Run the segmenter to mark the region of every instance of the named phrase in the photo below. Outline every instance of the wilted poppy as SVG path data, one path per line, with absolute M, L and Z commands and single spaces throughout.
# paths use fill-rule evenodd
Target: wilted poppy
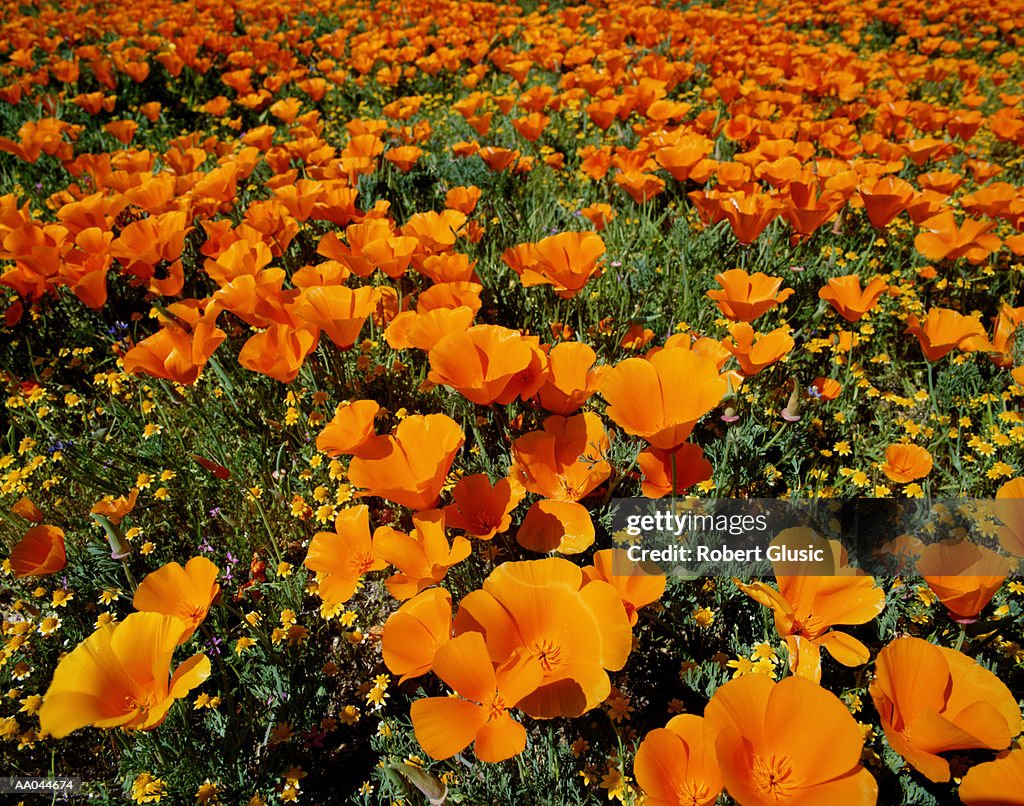
M 502 662 L 522 650 L 539 661 L 544 675 L 537 690 L 517 702 L 519 708 L 535 718 L 572 717 L 586 712 L 604 700 L 610 692 L 610 682 L 606 670 L 622 669 L 632 646 L 630 625 L 617 591 L 603 581 L 586 582 L 578 565 L 558 557 L 504 564 L 493 571 L 480 589 L 464 597 L 455 619 L 456 633 L 482 632 L 492 661 Z
M 876 674 L 868 689 L 891 747 L 916 769 L 933 782 L 949 781 L 950 775 L 949 762 L 938 754 L 953 751 L 977 749 L 1003 750 L 1020 730 L 1020 714 L 1016 699 L 998 677 L 961 652 L 911 637 L 902 637 L 893 641 L 879 652 L 876 662 Z
M 310 543 L 304 565 L 317 574 L 318 593 L 326 608 L 330 609 L 349 600 L 355 592 L 361 578 L 365 573 L 384 569 L 387 563 L 374 554 L 369 525 L 369 508 L 363 504 L 343 510 L 335 519 L 335 532 L 317 532 Z
M 886 461 L 879 467 L 891 481 L 902 483 L 906 483 L 926 477 L 931 471 L 933 466 L 933 460 L 931 455 L 925 448 L 909 443 L 897 443 L 889 446 L 886 450 Z
M 608 403 L 607 415 L 627 433 L 644 437 L 655 447 L 663 449 L 675 448 L 687 439 L 698 419 L 718 405 L 727 390 L 727 383 L 719 374 L 715 361 L 684 347 L 664 348 L 648 358 L 629 358 L 616 365 L 604 375 L 599 391 Z
M 974 620 L 989 602 L 1003 583 L 1011 570 L 1007 559 L 993 550 L 966 540 L 952 540 L 928 544 L 924 549 L 915 566 L 929 587 L 947 609 L 953 619 L 963 623 Z
M 451 528 L 459 529 L 475 537 L 486 540 L 508 530 L 511 524 L 511 513 L 525 497 L 525 491 L 522 485 L 506 477 L 492 485 L 487 475 L 482 473 L 461 477 L 452 490 L 453 503 L 444 508 L 446 524 Z
M 779 290 L 784 279 L 769 276 L 760 271 L 750 276 L 745 270 L 737 268 L 718 274 L 715 279 L 722 288 L 708 291 L 707 296 L 716 301 L 720 311 L 731 320 L 749 322 L 759 317 L 772 308 L 788 299 L 795 292 L 790 288 Z
M 184 621 L 185 629 L 178 642 L 186 642 L 205 619 L 211 605 L 220 592 L 220 586 L 216 581 L 219 571 L 218 567 L 207 558 L 198 556 L 189 560 L 183 568 L 178 562 L 171 562 L 148 574 L 139 585 L 134 595 L 133 604 L 136 610 L 174 616 Z
M 196 654 L 179 666 L 171 676 L 170 668 L 173 652 L 186 625 L 178 618 L 157 613 L 132 613 L 122 621 L 104 625 L 62 659 L 58 665 L 39 712 L 41 730 L 58 739 L 88 724 L 99 728 L 152 729 L 161 723 L 175 700 L 185 696 L 210 676 L 210 662 L 205 654 Z
M 705 735 L 715 735 L 715 751 L 726 791 L 740 804 L 797 803 L 840 803 L 852 806 L 874 806 L 879 788 L 871 774 L 859 764 L 864 740 L 856 720 L 836 695 L 797 675 L 776 683 L 766 675 L 750 674 L 729 681 L 715 692 L 704 711 Z
M 414 596 L 424 589 L 441 581 L 449 569 L 470 555 L 471 543 L 464 536 L 455 536 L 450 544 L 445 535 L 445 518 L 442 510 L 433 509 L 419 512 L 413 515 L 413 533 L 405 534 L 387 526 L 378 527 L 373 538 L 373 553 L 376 558 L 397 568 L 399 572 L 388 578 L 385 583 L 389 591 L 396 599 L 403 601 Z
M 30 528 L 12 549 L 9 560 L 15 578 L 30 576 L 45 576 L 61 570 L 66 566 L 66 554 L 64 534 L 63 530 L 57 526 L 40 524 Z
M 702 718 L 691 714 L 680 714 L 669 721 L 664 729 L 656 729 L 649 732 L 638 747 L 634 761 L 634 771 L 637 782 L 646 794 L 645 804 L 652 806 L 713 806 L 717 801 L 723 785 L 721 771 L 716 757 L 713 731 Z
M 526 730 L 508 713 L 522 698 L 536 690 L 544 675 L 541 663 L 536 656 L 521 650 L 510 655 L 495 669 L 482 636 L 477 632 L 469 632 L 453 638 L 437 649 L 433 663 L 433 672 L 460 697 L 442 697 L 421 699 L 413 702 L 410 713 L 417 741 L 431 757 L 446 760 L 474 742 L 476 755 L 481 761 L 498 762 L 516 755 L 526 747 Z
M 424 591 L 407 601 L 389 617 L 384 626 L 381 641 L 381 649 L 384 662 L 392 673 L 400 676 L 400 682 L 423 675 L 431 670 L 436 651 L 452 637 L 452 601 L 450 593 L 441 587 L 435 587 Z
M 348 454 L 355 454 L 371 438 L 375 436 L 374 421 L 380 407 L 375 400 L 358 400 L 339 407 L 332 419 L 318 435 L 316 443 L 317 450 L 323 452 L 332 457 Z

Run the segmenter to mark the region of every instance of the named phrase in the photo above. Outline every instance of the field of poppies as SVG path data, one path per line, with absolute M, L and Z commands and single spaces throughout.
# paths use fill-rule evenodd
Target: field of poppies
M 710 0 L 682 3 L 395 0 L 25 0 L 0 4 L 0 439 L 0 776 L 75 776 L 92 803 L 355 804 L 1024 804 L 1024 581 L 1024 338 L 1024 18 L 1022 0 Z M 926 527 L 872 533 L 873 560 L 890 559 L 884 575 L 824 533 L 799 532 L 833 559 L 830 574 L 777 566 L 773 576 L 649 574 L 626 559 L 632 538 L 611 523 L 616 500 L 654 498 L 668 511 L 710 499 L 879 499 L 928 507 Z

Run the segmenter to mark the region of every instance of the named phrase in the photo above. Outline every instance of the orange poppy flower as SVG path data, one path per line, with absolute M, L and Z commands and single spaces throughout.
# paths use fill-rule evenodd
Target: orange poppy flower
M 998 528 L 998 532 L 1002 548 L 1017 557 L 1024 557 L 1024 478 L 1019 477 L 1006 482 L 999 487 L 996 493 L 996 500 L 993 504 L 994 514 L 999 518 L 1003 525 Z
M 471 544 L 464 536 L 457 536 L 449 543 L 445 535 L 445 523 L 444 512 L 438 508 L 419 512 L 413 515 L 414 533 L 408 535 L 385 525 L 377 529 L 373 538 L 373 551 L 376 558 L 396 567 L 400 573 L 390 576 L 385 583 L 389 591 L 396 599 L 403 601 L 414 596 L 424 589 L 441 581 L 445 576 L 448 569 L 465 559 L 471 553 Z
M 125 355 L 123 361 L 125 371 L 134 374 L 143 374 L 187 385 L 194 384 L 213 353 L 226 337 L 226 333 L 216 326 L 217 310 L 212 306 L 205 315 L 199 316 L 197 310 L 191 318 L 191 332 L 171 323 L 132 347 Z
M 674 347 L 660 350 L 648 358 L 629 358 L 616 365 L 604 375 L 599 391 L 608 403 L 607 415 L 627 433 L 644 437 L 655 447 L 667 450 L 677 447 L 687 439 L 698 419 L 718 405 L 727 390 L 726 381 L 720 377 L 714 360 L 684 347 Z
M 593 545 L 596 533 L 589 511 L 582 505 L 573 501 L 543 499 L 532 504 L 516 534 L 516 541 L 524 548 L 539 553 L 557 552 L 564 554 L 577 554 Z
M 637 610 L 660 599 L 666 587 L 666 576 L 655 567 L 652 571 L 628 559 L 627 552 L 623 549 L 605 549 L 595 553 L 592 566 L 583 567 L 584 578 L 588 581 L 600 580 L 609 584 L 618 591 L 631 625 L 635 626 L 638 620 Z
M 971 768 L 963 778 L 958 791 L 959 800 L 968 806 L 1012 806 L 1014 799 L 1019 799 L 1020 793 L 1024 791 L 1024 749 L 1015 749 L 990 762 L 979 764 Z
M 873 308 L 880 297 L 888 289 L 888 284 L 880 278 L 876 277 L 862 290 L 859 275 L 853 274 L 830 279 L 827 285 L 818 291 L 819 298 L 828 302 L 847 321 L 856 322 L 867 312 Z
M 926 359 L 932 362 L 938 361 L 954 349 L 969 351 L 982 347 L 987 340 L 981 323 L 974 317 L 963 315 L 953 310 L 941 308 L 931 308 L 922 324 L 916 315 L 911 315 L 908 319 L 908 326 L 904 332 L 914 334 L 918 339 Z
M 87 725 L 103 728 L 118 727 L 135 730 L 153 729 L 164 720 L 172 704 L 208 678 L 211 664 L 205 654 L 196 654 L 179 666 L 169 678 L 172 655 L 185 626 L 179 618 L 156 613 L 131 613 L 123 621 L 104 625 L 63 658 L 58 665 L 39 711 L 41 729 L 58 740 Z
M 371 437 L 362 447 L 359 455 L 352 459 L 349 468 L 349 481 L 356 487 L 365 490 L 358 495 L 374 495 L 415 510 L 429 509 L 435 506 L 455 456 L 465 440 L 464 433 L 455 421 L 443 414 L 411 415 L 400 422 L 393 435 Z
M 665 184 L 664 180 L 652 173 L 631 170 L 617 173 L 614 177 L 614 183 L 621 188 L 638 204 L 643 204 L 661 194 L 664 190 Z
M 402 228 L 402 235 L 416 238 L 425 254 L 435 254 L 447 251 L 454 245 L 460 231 L 466 223 L 467 217 L 464 213 L 451 209 L 438 213 L 433 211 L 414 214 Z
M 536 337 L 524 337 L 518 332 L 495 325 L 477 325 L 465 331 L 449 333 L 429 350 L 430 371 L 427 378 L 433 383 L 451 387 L 472 402 L 482 405 L 497 403 L 508 406 L 517 396 L 526 399 L 534 395 L 543 384 L 546 376 L 547 361 Z
M 587 495 L 610 477 L 611 469 L 605 457 L 610 447 L 608 435 L 599 416 L 591 411 L 568 418 L 553 414 L 544 420 L 542 431 L 534 431 L 517 438 L 511 446 L 512 462 L 509 475 L 528 491 L 555 500 L 577 502 Z
M 376 309 L 378 298 L 376 290 L 370 287 L 350 288 L 338 285 L 308 287 L 303 289 L 295 309 L 296 316 L 321 330 L 341 349 L 350 349 L 355 342 L 366 320 Z
M 616 217 L 617 213 L 610 205 L 603 203 L 596 203 L 583 208 L 579 212 L 581 215 L 592 223 L 596 231 L 600 232 Z
M 363 575 L 368 572 L 382 570 L 386 567 L 386 563 L 375 555 L 371 539 L 369 521 L 369 509 L 365 504 L 344 509 L 335 519 L 335 532 L 317 532 L 310 543 L 304 565 L 316 573 L 318 594 L 327 610 L 332 610 L 352 597 Z
M 362 445 L 375 436 L 374 421 L 379 409 L 379 404 L 372 400 L 358 400 L 338 408 L 333 418 L 319 434 L 316 443 L 317 450 L 326 453 L 331 457 L 357 453 Z
M 400 683 L 425 674 L 431 670 L 435 654 L 452 637 L 452 601 L 450 593 L 441 587 L 426 590 L 405 602 L 385 623 L 382 634 L 381 645 L 383 659 L 391 674 L 400 675 Z
M 844 704 L 832 693 L 803 678 L 793 676 L 776 683 L 765 675 L 751 674 L 731 680 L 717 690 L 704 710 L 705 735 L 715 735 L 715 751 L 726 791 L 740 804 L 792 803 L 840 803 L 852 806 L 868 806 L 877 803 L 878 782 L 859 764 L 864 741 L 859 726 Z
M 548 373 L 544 384 L 537 392 L 539 402 L 544 409 L 555 414 L 568 415 L 575 413 L 597 390 L 608 366 L 593 367 L 597 356 L 592 348 L 580 342 L 566 342 L 558 343 L 548 351 Z
M 463 750 L 474 741 L 477 758 L 486 762 L 498 762 L 516 755 L 526 748 L 526 732 L 522 725 L 511 717 L 509 711 L 524 697 L 536 690 L 543 676 L 541 664 L 536 657 L 521 651 L 511 655 L 495 669 L 482 636 L 477 632 L 469 632 L 451 639 L 438 649 L 434 657 L 433 672 L 460 697 L 439 697 L 416 700 L 409 709 L 417 741 L 431 757 L 444 760 Z
M 781 212 L 783 205 L 772 197 L 762 193 L 732 193 L 721 200 L 721 212 L 729 222 L 733 232 L 740 243 L 746 245 L 753 243 L 763 231 Z
M 32 527 L 28 530 L 11 551 L 9 562 L 15 578 L 30 576 L 45 576 L 61 570 L 66 566 L 66 550 L 63 530 L 56 526 L 40 524 Z
M 597 266 L 598 259 L 606 252 L 604 242 L 595 232 L 563 232 L 534 243 L 520 245 L 503 253 L 502 260 L 518 274 L 524 287 L 547 284 L 552 285 L 559 297 L 573 298 L 599 270 Z
M 899 483 L 906 483 L 926 477 L 931 471 L 933 466 L 933 460 L 931 454 L 924 448 L 908 443 L 897 443 L 889 446 L 886 451 L 886 462 L 879 467 L 890 480 Z
M 184 623 L 185 629 L 177 643 L 181 644 L 188 640 L 205 619 L 211 605 L 217 598 L 220 592 L 220 586 L 216 581 L 219 571 L 218 567 L 206 557 L 197 556 L 189 560 L 184 567 L 176 562 L 167 563 L 146 576 L 139 585 L 134 595 L 133 604 L 137 611 L 158 613 L 179 618 Z
M 784 279 L 769 276 L 760 271 L 750 276 L 744 269 L 737 268 L 718 274 L 715 279 L 722 288 L 709 290 L 707 296 L 716 301 L 719 309 L 725 316 L 734 321 L 750 322 L 790 297 L 795 292 L 790 288 L 779 291 Z
M 971 264 L 979 264 L 985 261 L 991 253 L 999 249 L 1001 242 L 1000 238 L 990 232 L 996 225 L 995 221 L 981 221 L 965 218 L 958 228 L 952 210 L 947 210 L 929 219 L 921 224 L 924 231 L 917 235 L 914 242 L 916 249 L 930 261 L 955 260 L 964 256 Z
M 644 496 L 655 499 L 671 494 L 681 494 L 697 483 L 710 479 L 713 474 L 713 466 L 704 456 L 702 448 L 689 442 L 685 442 L 671 450 L 652 448 L 641 451 L 638 457 L 638 465 L 643 477 L 641 489 Z
M 928 586 L 946 608 L 952 618 L 961 623 L 972 622 L 990 601 L 1010 573 L 1010 566 L 1007 559 L 993 550 L 966 540 L 953 540 L 933 543 L 926 546 L 915 566 Z
M 574 717 L 586 712 L 604 700 L 611 691 L 607 670 L 617 671 L 624 666 L 632 645 L 631 628 L 617 591 L 602 580 L 586 582 L 578 565 L 560 558 L 504 563 L 491 573 L 481 589 L 464 596 L 455 619 L 455 633 L 482 632 L 492 661 L 502 662 L 521 651 L 538 660 L 544 674 L 537 689 L 517 701 L 517 706 L 534 718 Z
M 250 337 L 239 352 L 238 359 L 240 364 L 247 369 L 269 376 L 283 383 L 291 383 L 297 376 L 307 356 L 316 348 L 318 339 L 317 332 L 308 326 L 296 327 L 285 324 L 274 324 L 267 329 Z
M 42 512 L 27 496 L 24 496 L 11 507 L 11 513 L 16 515 L 30 522 L 38 524 L 44 520 L 44 516 Z
M 497 534 L 506 532 L 511 524 L 511 513 L 525 497 L 525 489 L 508 478 L 501 479 L 492 485 L 487 475 L 482 473 L 461 477 L 452 490 L 454 503 L 444 507 L 446 522 L 450 528 L 459 529 L 480 539 L 489 540 Z
M 680 714 L 669 721 L 664 729 L 656 729 L 649 732 L 638 747 L 634 761 L 634 771 L 636 779 L 646 796 L 644 803 L 650 806 L 714 806 L 723 787 L 722 777 L 715 752 L 714 735 L 704 719 L 693 714 Z
M 407 172 L 412 169 L 423 154 L 422 149 L 411 145 L 406 145 L 390 149 L 385 153 L 383 158 L 387 161 L 393 164 L 402 172 Z
M 906 181 L 890 175 L 867 178 L 857 189 L 869 219 L 875 227 L 884 228 L 898 215 L 908 207 L 915 195 L 915 189 Z
M 789 666 L 795 674 L 819 682 L 821 678 L 820 648 L 824 647 L 835 660 L 846 666 L 856 666 L 868 662 L 869 650 L 863 643 L 847 634 L 831 629 L 835 625 L 852 625 L 865 623 L 876 617 L 885 606 L 885 592 L 876 586 L 873 577 L 855 574 L 847 568 L 840 567 L 836 575 L 784 575 L 786 568 L 778 563 L 776 570 L 778 591 L 762 582 L 745 583 L 733 580 L 740 589 L 756 601 L 772 610 L 777 631 L 786 641 L 789 652 Z M 797 527 L 782 532 L 772 541 L 773 545 L 817 544 L 825 549 L 827 558 L 835 555 L 835 547 L 808 529 Z
M 446 208 L 456 210 L 467 215 L 472 214 L 481 196 L 482 190 L 475 186 L 461 186 L 448 189 L 445 198 L 445 204 Z
M 822 377 L 819 377 L 814 379 L 808 391 L 815 397 L 822 400 L 828 401 L 836 399 L 842 391 L 842 385 L 834 379 Z
M 108 519 L 111 523 L 118 525 L 124 517 L 131 513 L 135 506 L 139 492 L 137 488 L 131 490 L 128 496 L 120 496 L 115 499 L 111 496 L 106 496 L 94 505 L 90 510 L 90 514 L 98 514 Z
M 471 326 L 474 316 L 473 309 L 464 305 L 452 308 L 439 308 L 423 311 L 404 311 L 395 316 L 384 332 L 385 341 L 394 349 L 405 349 L 414 348 L 430 352 L 448 334 L 465 332 Z
M 789 332 L 789 327 L 785 325 L 755 339 L 755 332 L 752 326 L 744 322 L 739 322 L 728 327 L 733 340 L 722 340 L 723 346 L 736 357 L 743 374 L 748 377 L 755 375 L 766 367 L 778 361 L 792 350 L 795 343 Z
M 933 782 L 949 781 L 950 763 L 939 753 L 976 749 L 1003 750 L 1020 729 L 1020 714 L 1016 699 L 998 677 L 961 652 L 911 637 L 902 637 L 895 640 L 881 650 L 876 658 L 875 677 L 868 688 L 890 746 L 912 766 Z

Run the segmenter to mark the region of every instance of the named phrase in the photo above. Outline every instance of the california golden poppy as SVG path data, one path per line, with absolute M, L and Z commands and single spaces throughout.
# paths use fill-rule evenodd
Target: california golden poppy
M 705 735 L 715 735 L 715 751 L 726 791 L 740 804 L 797 803 L 840 803 L 852 806 L 874 806 L 879 788 L 873 776 L 859 764 L 864 740 L 855 719 L 836 695 L 801 677 L 789 677 L 777 683 L 765 675 L 749 674 L 729 681 L 715 692 L 704 711 Z
M 413 532 L 407 535 L 388 526 L 378 527 L 373 536 L 373 552 L 376 559 L 396 567 L 399 572 L 388 578 L 385 583 L 389 591 L 396 599 L 403 601 L 411 598 L 426 588 L 439 582 L 445 577 L 448 569 L 465 559 L 471 552 L 471 543 L 464 536 L 455 536 L 449 545 L 446 535 L 444 512 L 439 509 L 418 511 L 413 516 Z
M 888 284 L 880 278 L 876 277 L 862 290 L 859 275 L 852 274 L 830 279 L 827 285 L 819 290 L 818 297 L 828 302 L 846 321 L 855 322 L 874 307 L 880 297 L 888 289 Z
M 1020 730 L 1020 713 L 1014 696 L 995 675 L 961 652 L 932 644 L 919 638 L 903 637 L 894 640 L 880 651 L 876 660 L 876 674 L 868 689 L 891 747 L 917 770 L 934 782 L 949 781 L 950 763 L 938 754 L 949 751 L 978 749 L 1003 750 Z
M 934 462 L 931 455 L 925 448 L 909 443 L 897 443 L 889 446 L 886 450 L 886 461 L 879 467 L 891 481 L 902 483 L 906 483 L 926 477 L 931 472 Z
M 483 405 L 494 403 L 507 405 L 518 396 L 525 400 L 535 394 L 544 382 L 548 363 L 535 337 L 524 337 L 519 332 L 494 325 L 477 325 L 466 330 L 449 333 L 432 347 L 429 354 L 431 368 L 428 378 L 431 382 L 453 388 L 472 402 Z
M 452 490 L 453 503 L 444 508 L 446 523 L 450 528 L 459 529 L 477 538 L 487 540 L 508 530 L 511 524 L 511 513 L 525 497 L 525 490 L 522 485 L 507 478 L 501 479 L 492 485 L 486 474 L 474 474 L 460 478 Z
M 349 465 L 349 480 L 356 487 L 365 490 L 359 495 L 375 495 L 415 510 L 428 509 L 436 505 L 442 486 L 456 454 L 465 439 L 462 430 L 455 421 L 443 414 L 412 415 L 401 421 L 392 435 L 371 437 Z
M 170 665 L 175 647 L 186 625 L 178 618 L 157 613 L 131 613 L 124 621 L 105 624 L 60 661 L 39 710 L 40 728 L 58 740 L 87 725 L 103 728 L 119 727 L 132 730 L 149 730 L 163 722 L 172 704 L 208 678 L 211 664 L 205 654 L 195 654 L 170 674 Z
M 714 806 L 723 787 L 722 776 L 715 752 L 714 733 L 703 718 L 690 714 L 681 714 L 672 718 L 663 729 L 656 729 L 648 732 L 637 749 L 634 764 L 635 778 L 646 795 L 645 805 L 653 806 Z
M 930 543 L 925 547 L 915 566 L 928 586 L 946 608 L 952 618 L 962 623 L 973 621 L 991 600 L 1012 570 L 1007 559 L 993 550 L 966 540 L 954 540 Z
M 378 298 L 376 290 L 370 287 L 350 288 L 338 285 L 308 287 L 303 289 L 295 309 L 296 316 L 321 330 L 341 349 L 349 349 L 355 343 L 366 320 L 376 309 Z
M 594 366 L 596 354 L 592 348 L 580 342 L 565 341 L 555 345 L 548 351 L 547 372 L 546 380 L 537 393 L 538 400 L 544 409 L 555 414 L 568 415 L 575 413 L 597 390 L 608 366 Z
M 912 315 L 907 319 L 908 325 L 904 332 L 915 335 L 927 360 L 933 362 L 938 361 L 954 349 L 969 351 L 982 347 L 987 340 L 982 325 L 975 317 L 963 315 L 953 310 L 940 308 L 931 308 L 922 324 L 917 315 Z
M 385 569 L 387 563 L 377 558 L 373 551 L 369 523 L 369 509 L 364 504 L 344 509 L 336 518 L 334 532 L 317 532 L 310 543 L 304 565 L 316 573 L 318 593 L 326 609 L 330 610 L 351 599 L 364 573 Z
M 757 335 L 752 326 L 744 322 L 732 324 L 729 328 L 732 339 L 722 341 L 723 346 L 737 358 L 742 374 L 749 377 L 755 375 L 763 369 L 778 361 L 791 351 L 795 345 L 788 326 L 783 325 L 766 334 Z
M 159 613 L 180 618 L 186 628 L 179 639 L 179 643 L 186 642 L 205 619 L 211 605 L 217 598 L 220 592 L 220 585 L 216 582 L 219 568 L 206 557 L 197 556 L 190 559 L 183 568 L 178 562 L 167 563 L 145 577 L 136 590 L 132 603 L 138 611 Z
M 655 447 L 668 450 L 677 447 L 687 439 L 698 419 L 718 405 L 727 390 L 726 381 L 720 377 L 715 361 L 685 347 L 674 347 L 660 350 L 648 359 L 630 358 L 619 363 L 606 373 L 600 385 L 600 392 L 608 403 L 607 416 L 628 433 L 644 437 Z
M 521 256 L 522 262 L 513 259 L 509 249 L 502 256 L 503 261 L 519 274 L 523 285 L 529 287 L 545 284 L 551 284 L 559 296 L 565 298 L 573 298 L 598 271 L 597 262 L 606 249 L 601 237 L 592 232 L 577 232 L 573 231 L 552 235 L 532 244 L 520 245 L 526 249 Z
M 658 568 L 648 569 L 629 559 L 625 549 L 606 549 L 595 552 L 592 565 L 583 567 L 584 578 L 589 581 L 600 580 L 609 584 L 618 591 L 631 625 L 635 626 L 638 620 L 637 610 L 658 600 L 664 592 L 666 584 L 666 577 Z
M 725 316 L 734 321 L 750 322 L 790 297 L 795 292 L 790 288 L 780 290 L 783 280 L 777 277 L 771 277 L 761 272 L 750 275 L 745 270 L 737 268 L 718 274 L 715 279 L 722 288 L 708 291 L 707 296 L 716 301 L 718 308 Z
M 505 563 L 493 571 L 480 589 L 464 597 L 455 619 L 456 633 L 482 632 L 492 661 L 502 662 L 521 651 L 539 661 L 544 674 L 537 689 L 518 701 L 518 707 L 534 718 L 579 716 L 603 701 L 611 691 L 607 671 L 622 669 L 632 645 L 630 625 L 617 591 L 601 580 L 586 582 L 578 565 L 558 557 L 541 560 Z
M 526 746 L 526 732 L 522 725 L 513 719 L 509 712 L 524 697 L 536 690 L 543 677 L 542 665 L 536 657 L 521 650 L 511 655 L 495 669 L 483 638 L 479 632 L 469 632 L 453 638 L 438 648 L 433 660 L 433 672 L 461 697 L 426 698 L 414 701 L 409 712 L 417 740 L 430 757 L 448 759 L 475 741 L 476 756 L 482 761 L 498 762 L 519 754 Z
M 450 593 L 439 586 L 426 590 L 405 602 L 385 623 L 381 639 L 381 650 L 384 661 L 390 671 L 400 676 L 400 682 L 423 675 L 431 670 L 436 651 L 452 637 L 452 602 Z
M 28 529 L 11 551 L 9 561 L 15 578 L 30 576 L 43 576 L 55 573 L 66 566 L 65 534 L 61 528 L 53 525 L 39 524 Z
M 331 457 L 348 454 L 355 454 L 375 433 L 374 421 L 380 407 L 375 400 L 358 400 L 339 407 L 332 419 L 317 437 L 316 446 L 318 451 L 324 452 Z
M 638 457 L 638 465 L 643 477 L 641 489 L 644 496 L 655 499 L 672 494 L 681 494 L 697 483 L 710 479 L 713 474 L 713 467 L 705 457 L 702 448 L 689 442 L 685 442 L 671 450 L 652 448 L 641 451 Z
M 873 577 L 852 573 L 847 569 L 830 576 L 804 574 L 782 575 L 787 569 L 780 567 L 776 569 L 778 591 L 763 582 L 743 583 L 734 579 L 736 586 L 756 601 L 772 610 L 777 631 L 788 645 L 790 669 L 797 675 L 819 682 L 821 678 L 820 648 L 824 647 L 835 660 L 846 666 L 861 665 L 869 660 L 869 650 L 863 643 L 848 634 L 831 629 L 834 625 L 853 625 L 866 623 L 877 616 L 885 606 L 885 592 L 876 585 Z M 784 545 L 816 543 L 826 550 L 826 557 L 834 557 L 834 547 L 810 530 L 797 527 L 782 531 L 772 542 Z
M 962 779 L 958 792 L 961 802 L 969 806 L 1014 806 L 1014 801 L 1020 802 L 1020 793 L 1024 792 L 1024 749 L 1016 749 L 999 756 L 996 760 L 973 766 Z

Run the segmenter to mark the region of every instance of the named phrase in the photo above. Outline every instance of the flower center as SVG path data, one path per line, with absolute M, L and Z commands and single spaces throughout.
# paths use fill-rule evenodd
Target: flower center
M 770 801 L 779 801 L 788 800 L 794 793 L 795 788 L 790 761 L 787 757 L 777 757 L 773 755 L 766 758 L 761 756 L 754 756 L 753 775 L 755 784 L 766 799 Z
M 675 792 L 678 806 L 698 806 L 707 802 L 711 793 L 707 785 L 704 781 L 688 780 L 677 785 Z
M 535 644 L 532 648 L 532 653 L 538 660 L 542 668 L 545 672 L 550 672 L 561 663 L 560 651 L 560 647 L 549 640 L 545 639 Z

